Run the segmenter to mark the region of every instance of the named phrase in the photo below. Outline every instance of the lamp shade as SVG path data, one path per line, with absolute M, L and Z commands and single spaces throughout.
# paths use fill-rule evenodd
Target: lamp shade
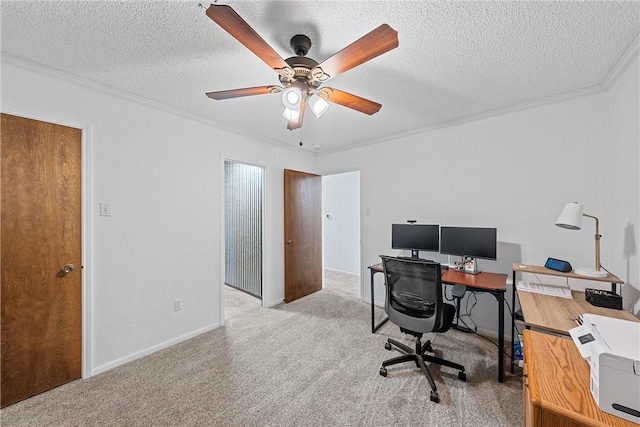
M 557 220 L 555 225 L 560 227 L 573 230 L 577 230 L 581 229 L 582 220 L 583 216 L 583 205 L 576 202 L 571 203 L 567 203 Z

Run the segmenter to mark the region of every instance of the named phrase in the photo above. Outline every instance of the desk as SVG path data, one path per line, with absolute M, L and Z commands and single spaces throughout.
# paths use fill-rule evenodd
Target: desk
M 569 299 L 517 290 L 518 297 L 527 329 L 532 328 L 568 336 L 568 330 L 577 326 L 575 320 L 579 315 L 587 313 L 640 322 L 633 314 L 627 311 L 594 306 L 585 300 L 585 292 L 577 291 L 572 291 L 573 299 Z
M 512 263 L 513 275 L 513 281 L 514 287 L 516 282 L 516 272 L 528 273 L 546 275 L 583 280 L 587 280 L 607 283 L 611 283 L 611 291 L 617 294 L 617 284 L 624 284 L 624 282 L 616 276 L 610 273 L 608 273 L 606 277 L 601 278 L 584 276 L 570 272 L 566 273 L 548 269 L 542 266 L 521 264 L 519 263 Z
M 524 425 L 544 427 L 549 426 L 577 427 L 592 426 L 609 426 L 624 427 L 639 426 L 634 423 L 604 412 L 598 406 L 590 391 L 590 376 L 589 365 L 581 356 L 573 340 L 528 330 L 524 330 L 524 362 L 523 393 Z
M 527 330 L 532 327 L 549 332 L 568 335 L 568 330 L 576 326 L 575 320 L 580 314 L 589 313 L 635 321 L 639 321 L 633 314 L 624 310 L 617 310 L 594 306 L 585 300 L 584 292 L 572 291 L 573 299 L 568 299 L 523 291 L 513 291 L 512 306 L 515 310 L 515 297 L 517 293 Z M 611 283 L 614 290 L 613 285 L 625 283 L 611 273 L 605 278 L 593 278 L 577 275 L 573 273 L 562 273 L 539 266 L 512 263 L 514 290 L 515 290 L 516 272 L 522 272 L 586 280 L 592 280 Z M 514 352 L 511 348 L 511 372 L 514 373 Z M 514 342 L 515 334 L 515 323 L 512 319 L 512 342 Z
M 498 303 L 498 381 L 503 383 L 504 366 L 503 362 L 504 346 L 504 295 L 506 291 L 506 275 L 487 272 L 482 272 L 476 275 L 469 274 L 452 269 L 442 270 L 442 280 L 443 284 L 456 285 L 456 284 L 465 285 L 467 289 L 473 292 L 486 292 L 492 294 L 496 299 Z M 389 319 L 385 317 L 379 324 L 375 325 L 374 294 L 374 277 L 376 273 L 382 273 L 384 268 L 379 264 L 367 267 L 370 269 L 371 285 L 371 315 L 372 333 L 374 333 Z

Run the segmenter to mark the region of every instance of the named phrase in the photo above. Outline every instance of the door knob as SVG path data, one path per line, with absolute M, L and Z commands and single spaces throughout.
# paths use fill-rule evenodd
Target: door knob
M 292 240 L 288 240 L 287 244 L 291 246 L 294 244 Z
M 64 272 L 66 274 L 71 273 L 75 269 L 74 265 L 70 264 L 67 264 L 62 267 L 62 272 Z

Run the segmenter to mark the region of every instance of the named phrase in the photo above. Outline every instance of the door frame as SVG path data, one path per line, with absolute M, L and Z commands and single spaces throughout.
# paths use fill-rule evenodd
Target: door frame
M 267 250 L 267 241 L 265 225 L 268 223 L 267 218 L 267 190 L 268 170 L 267 166 L 244 160 L 240 160 L 221 152 L 219 162 L 220 168 L 220 180 L 219 187 L 220 191 L 219 202 L 220 221 L 219 226 L 220 255 L 218 258 L 220 274 L 220 326 L 225 326 L 225 291 L 226 287 L 225 282 L 226 274 L 224 258 L 226 253 L 225 236 L 225 225 L 226 221 L 225 208 L 225 162 L 229 161 L 257 167 L 263 169 L 261 217 L 262 219 L 261 234 L 262 244 L 262 297 L 259 301 L 261 307 L 265 307 L 265 296 L 268 292 L 269 288 L 266 280 L 267 274 L 267 264 L 266 260 Z
M 92 334 L 93 328 L 93 307 L 92 303 L 93 277 L 92 261 L 93 251 L 93 241 L 91 233 L 93 229 L 93 214 L 98 212 L 93 209 L 92 186 L 91 162 L 92 158 L 91 142 L 91 126 L 37 115 L 17 110 L 7 110 L 3 109 L 2 113 L 63 126 L 75 128 L 81 130 L 81 242 L 81 250 L 82 266 L 81 270 L 82 290 L 82 323 L 82 369 L 82 380 L 93 376 L 93 368 L 92 364 L 93 356 Z
M 362 185 L 362 170 L 358 166 L 353 168 L 341 169 L 333 171 L 325 171 L 320 174 L 323 178 L 327 176 L 336 175 L 355 172 L 359 172 L 359 200 L 360 204 L 359 217 L 359 229 L 360 243 L 359 247 L 360 267 L 360 293 L 359 297 L 361 302 L 366 300 L 364 298 L 366 286 L 368 286 L 368 282 L 366 280 L 368 277 L 368 271 L 367 266 L 363 265 L 365 241 L 364 226 L 365 207 Z M 323 274 L 324 272 L 324 250 L 325 245 L 323 240 Z M 324 276 L 323 278 L 323 288 L 324 286 Z M 324 187 L 323 189 L 323 197 L 324 195 Z

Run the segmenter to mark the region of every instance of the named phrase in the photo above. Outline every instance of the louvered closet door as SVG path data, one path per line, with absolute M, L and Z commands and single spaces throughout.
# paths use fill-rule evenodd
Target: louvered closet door
M 264 169 L 260 167 L 231 161 L 225 161 L 225 284 L 262 299 L 262 214 Z

